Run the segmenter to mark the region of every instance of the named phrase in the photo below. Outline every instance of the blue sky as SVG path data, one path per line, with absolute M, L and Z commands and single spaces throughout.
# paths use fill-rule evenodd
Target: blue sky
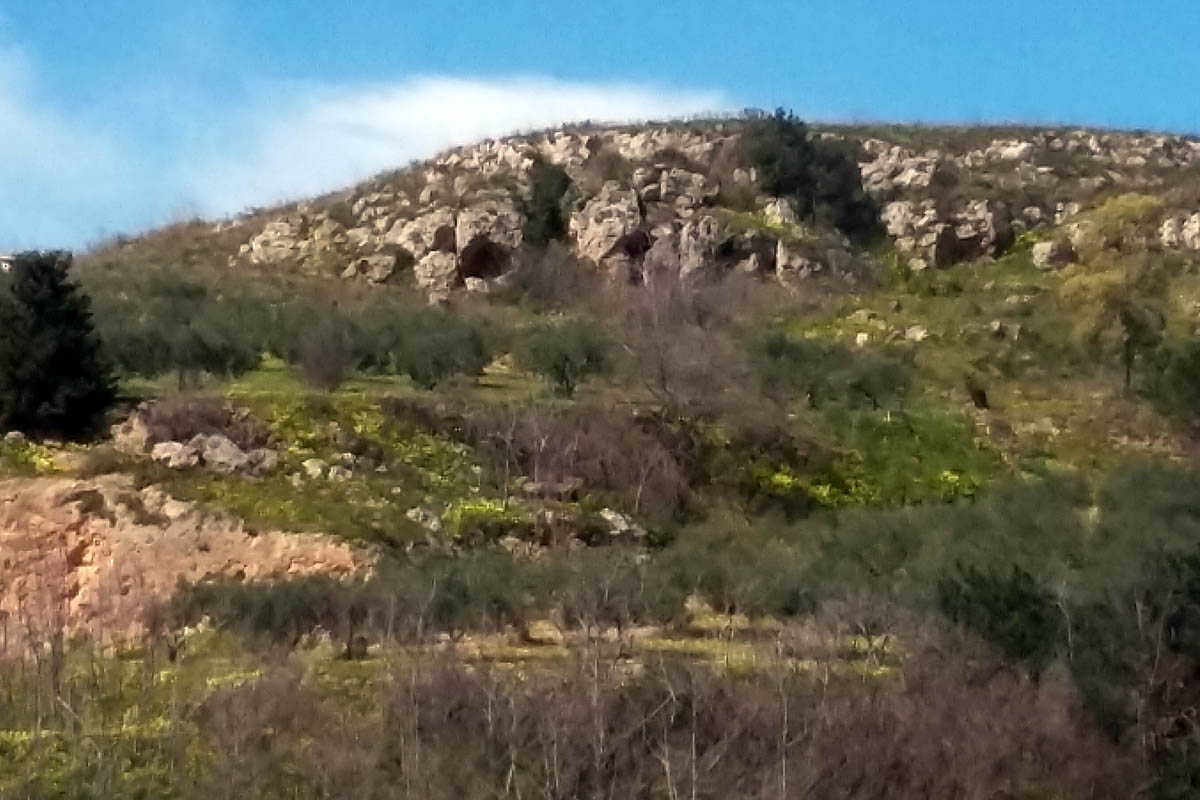
M 1058 122 L 1199 132 L 1200 110 L 1194 90 L 1200 71 L 1200 9 L 1195 0 L 967 3 L 944 0 L 713 1 L 497 2 L 310 2 L 306 0 L 0 0 L 0 248 L 86 245 L 103 237 L 198 214 L 217 218 L 252 205 L 315 194 L 469 139 L 584 117 L 619 120 L 783 105 L 812 120 L 993 121 Z

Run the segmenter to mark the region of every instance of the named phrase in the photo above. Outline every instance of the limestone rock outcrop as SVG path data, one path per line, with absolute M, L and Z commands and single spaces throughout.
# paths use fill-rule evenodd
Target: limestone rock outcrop
M 570 230 L 575 240 L 577 252 L 581 257 L 599 264 L 613 252 L 618 242 L 635 232 L 643 222 L 642 208 L 637 193 L 631 189 L 625 189 L 616 181 L 607 181 L 598 194 L 570 219 Z
M 434 301 L 445 300 L 455 291 L 489 292 L 521 254 L 534 163 L 550 163 L 565 170 L 574 186 L 562 206 L 573 254 L 615 278 L 636 283 L 659 271 L 703 276 L 730 269 L 761 274 L 812 275 L 837 273 L 823 246 L 800 252 L 786 243 L 801 221 L 788 199 L 762 196 L 753 165 L 738 162 L 742 123 L 719 121 L 692 125 L 657 125 L 641 128 L 569 128 L 456 148 L 408 170 L 386 175 L 333 198 L 301 204 L 257 223 L 231 264 L 241 259 L 285 269 L 289 265 L 372 283 L 412 281 Z M 952 129 L 935 135 L 916 129 L 897 129 L 896 135 L 842 130 L 815 133 L 824 138 L 853 139 L 865 191 L 880 204 L 882 225 L 911 264 L 943 266 L 1004 253 L 1026 230 L 1066 225 L 1110 191 L 1154 191 L 1170 172 L 1200 164 L 1200 140 L 1176 136 L 1049 129 L 1038 132 L 997 130 L 990 141 Z M 1159 234 L 1164 247 L 1200 251 L 1200 214 L 1193 208 L 1171 208 Z M 755 213 L 765 226 L 752 236 L 740 229 L 716 232 L 722 207 L 738 214 Z

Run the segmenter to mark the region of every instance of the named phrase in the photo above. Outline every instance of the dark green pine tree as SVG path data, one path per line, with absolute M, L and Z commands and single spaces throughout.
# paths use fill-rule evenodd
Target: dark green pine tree
M 116 397 L 113 380 L 93 327 L 89 299 L 67 278 L 72 256 L 64 252 L 30 252 L 17 255 L 11 262 L 6 289 L 0 296 L 0 430 L 18 430 L 36 437 L 78 437 L 94 432 Z

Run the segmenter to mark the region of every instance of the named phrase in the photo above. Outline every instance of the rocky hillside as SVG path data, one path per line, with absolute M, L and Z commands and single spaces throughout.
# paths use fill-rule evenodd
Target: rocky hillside
M 92 383 L 110 362 L 118 396 L 93 440 L 58 443 L 15 414 L 0 449 L 0 796 L 212 797 L 367 797 L 394 786 L 406 797 L 781 796 L 781 773 L 816 797 L 1191 797 L 1200 783 L 1200 681 L 1200 140 L 1129 133 L 1006 128 L 810 127 L 781 116 L 631 128 L 571 128 L 464 147 L 337 194 L 223 221 L 190 221 L 94 249 L 71 267 L 63 254 L 23 254 L 1 278 L 21 315 L 71 343 L 93 322 L 97 341 Z M 28 403 L 28 386 L 79 361 L 47 358 L 10 381 L 35 422 L 57 408 L 58 383 Z M 73 325 L 34 288 L 67 285 Z M 41 352 L 8 325 L 8 365 Z
M 567 129 L 480 143 L 380 177 L 342 193 L 225 222 L 216 229 L 234 267 L 250 264 L 328 274 L 369 282 L 411 281 L 432 299 L 443 299 L 456 289 L 483 292 L 502 281 L 521 250 L 535 163 L 561 166 L 572 182 L 563 202 L 569 216 L 569 245 L 575 254 L 608 273 L 634 279 L 664 268 L 685 276 L 732 269 L 772 276 L 786 282 L 829 273 L 852 280 L 862 271 L 861 255 L 843 238 L 800 221 L 789 201 L 762 193 L 757 174 L 741 153 L 742 120 L 628 129 Z M 1040 264 L 1067 261 L 1071 219 L 1099 199 L 1124 190 L 1162 194 L 1172 212 L 1161 228 L 1164 246 L 1200 250 L 1200 141 L 1183 137 L 1074 130 L 831 128 L 814 135 L 852 141 L 866 191 L 877 202 L 884 231 L 913 271 L 1001 253 L 1026 231 L 1038 231 Z

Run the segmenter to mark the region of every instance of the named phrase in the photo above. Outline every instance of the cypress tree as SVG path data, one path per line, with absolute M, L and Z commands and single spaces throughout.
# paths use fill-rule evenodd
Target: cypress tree
M 116 397 L 110 370 L 102 355 L 99 340 L 93 328 L 89 299 L 67 278 L 72 257 L 66 252 L 28 252 L 12 258 L 6 290 L 0 294 L 0 430 L 18 430 L 34 436 L 77 437 L 93 432 Z

